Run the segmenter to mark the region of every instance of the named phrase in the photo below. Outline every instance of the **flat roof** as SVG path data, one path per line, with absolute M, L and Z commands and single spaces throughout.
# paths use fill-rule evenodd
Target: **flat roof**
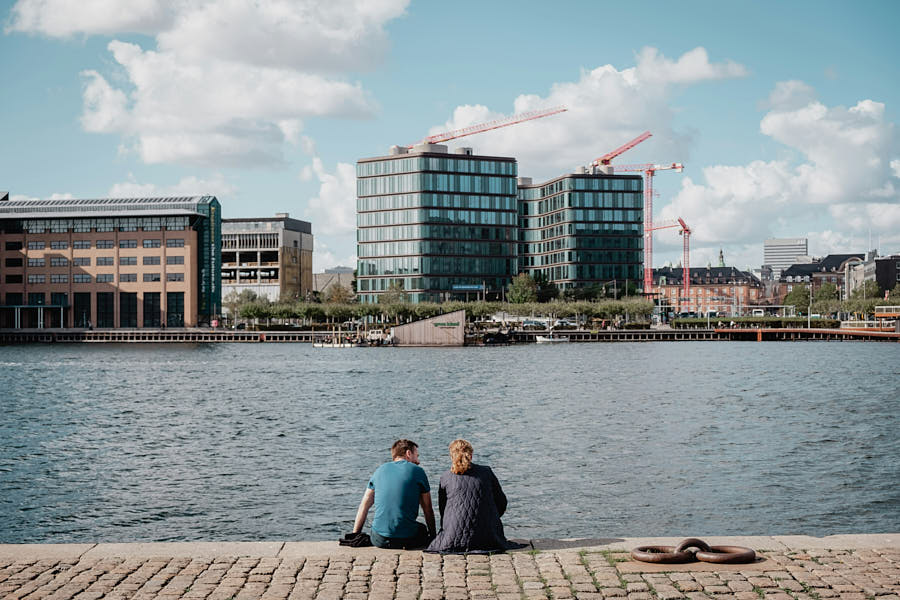
M 288 217 L 265 217 L 261 218 L 234 218 L 222 219 L 223 231 L 225 231 L 225 226 L 229 224 L 271 223 L 283 223 L 285 229 L 298 232 L 311 234 L 311 223 L 306 221 L 301 220 Z M 236 232 L 234 228 L 229 228 L 229 233 Z M 254 231 L 247 227 L 246 231 Z
M 610 174 L 576 173 L 568 173 L 540 183 L 525 184 L 525 185 L 519 183 L 518 188 L 537 188 L 546 186 L 560 180 L 571 178 L 598 179 L 633 178 L 641 179 L 643 176 L 639 174 Z
M 358 160 L 356 164 L 376 161 L 391 160 L 396 160 L 417 157 L 428 157 L 478 160 L 483 159 L 508 162 L 515 162 L 518 160 L 513 157 L 501 157 L 484 155 L 468 154 L 460 154 L 452 152 L 409 152 L 401 154 L 376 157 L 364 158 Z
M 8 200 L 0 201 L 0 219 L 34 219 L 99 217 L 128 216 L 157 216 L 188 215 L 201 214 L 198 207 L 216 200 L 214 196 L 180 196 L 174 197 L 123 198 L 29 200 Z

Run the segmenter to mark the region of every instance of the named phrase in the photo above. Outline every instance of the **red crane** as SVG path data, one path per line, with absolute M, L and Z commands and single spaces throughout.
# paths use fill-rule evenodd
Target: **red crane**
M 668 165 L 652 164 L 622 165 L 611 165 L 613 170 L 619 172 L 643 172 L 645 180 L 644 193 L 644 273 L 643 282 L 645 294 L 652 286 L 652 240 L 653 222 L 652 218 L 653 206 L 653 177 L 657 171 L 668 170 L 683 171 L 683 164 L 674 162 Z
M 685 302 L 690 302 L 690 236 L 692 232 L 680 216 L 674 221 L 666 221 L 659 225 L 653 226 L 648 230 L 652 232 L 656 230 L 677 227 L 681 228 L 679 233 L 683 236 L 683 273 L 682 296 Z
M 418 142 L 408 145 L 407 148 L 413 148 L 415 145 L 424 143 L 433 144 L 441 143 L 446 141 L 516 124 L 549 116 L 569 110 L 564 106 L 559 106 L 552 108 L 522 113 L 513 116 L 495 120 L 429 136 Z
M 613 158 L 618 156 L 652 136 L 652 134 L 648 131 L 646 131 L 618 148 L 594 160 L 591 164 L 592 167 L 603 166 L 608 166 Z

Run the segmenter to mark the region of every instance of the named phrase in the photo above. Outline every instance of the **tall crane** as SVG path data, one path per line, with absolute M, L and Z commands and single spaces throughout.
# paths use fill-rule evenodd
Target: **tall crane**
M 408 145 L 407 148 L 412 148 L 416 145 L 425 143 L 430 144 L 436 144 L 451 140 L 528 121 L 546 117 L 564 112 L 568 110 L 565 106 L 558 106 L 552 108 L 522 113 L 508 117 L 466 127 L 429 136 L 418 142 Z
M 648 131 L 646 131 L 641 134 L 627 143 L 595 160 L 591 163 L 591 167 L 609 167 L 612 159 L 620 155 L 626 151 L 634 147 L 653 135 Z
M 644 190 L 644 272 L 643 283 L 645 294 L 652 286 L 652 240 L 653 222 L 652 218 L 653 206 L 653 177 L 657 171 L 672 170 L 679 172 L 683 171 L 683 164 L 674 162 L 667 165 L 656 164 L 612 165 L 613 170 L 619 172 L 644 172 L 645 183 Z
M 685 302 L 690 302 L 690 236 L 692 232 L 682 218 L 678 216 L 677 220 L 664 221 L 662 224 L 652 226 L 649 231 L 653 231 L 667 228 L 680 227 L 679 233 L 683 236 L 683 272 L 682 295 Z

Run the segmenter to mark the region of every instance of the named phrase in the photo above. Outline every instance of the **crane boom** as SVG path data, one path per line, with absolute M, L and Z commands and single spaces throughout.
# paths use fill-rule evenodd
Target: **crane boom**
M 625 144 L 614 150 L 593 161 L 592 166 L 609 165 L 611 160 L 649 138 L 653 135 L 648 131 L 646 131 Z
M 408 145 L 407 148 L 412 148 L 417 144 L 425 143 L 432 144 L 440 143 L 454 139 L 508 126 L 557 114 L 564 112 L 568 110 L 565 106 L 558 106 L 552 108 L 522 113 L 508 117 L 466 127 L 429 136 L 417 143 Z

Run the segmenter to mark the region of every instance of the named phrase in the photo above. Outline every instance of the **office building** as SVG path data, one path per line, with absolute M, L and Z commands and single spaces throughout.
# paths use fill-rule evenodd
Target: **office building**
M 778 279 L 782 271 L 799 262 L 799 257 L 808 255 L 808 240 L 805 238 L 773 238 L 765 240 L 764 245 L 764 257 L 763 264 L 772 268 L 774 278 Z
M 271 301 L 307 299 L 313 290 L 312 259 L 314 241 L 309 222 L 290 218 L 288 213 L 277 213 L 273 218 L 235 218 L 222 220 L 222 294 L 225 299 L 231 294 L 248 290 Z
M 0 308 L 0 328 L 84 327 L 121 328 L 190 327 L 209 322 L 219 314 L 221 301 L 220 264 L 221 217 L 219 201 L 213 196 L 178 197 L 0 201 L 0 295 L 4 304 Z
M 640 175 L 613 175 L 594 173 L 582 168 L 580 172 L 561 176 L 541 184 L 533 184 L 531 178 L 520 178 L 518 189 L 519 205 L 519 252 L 520 270 L 533 276 L 542 275 L 562 290 L 608 284 L 623 287 L 629 280 L 639 284 L 642 278 L 643 183 Z
M 764 297 L 764 286 L 760 280 L 751 273 L 731 267 L 698 267 L 689 269 L 690 282 L 689 296 L 685 298 L 683 287 L 684 269 L 680 267 L 665 267 L 653 270 L 653 286 L 651 291 L 659 300 L 662 312 L 671 317 L 680 314 L 689 314 L 706 315 L 711 312 L 717 315 L 741 315 L 747 313 L 749 308 L 760 304 Z
M 471 148 L 460 148 L 449 154 L 447 145 L 421 144 L 410 148 L 394 146 L 388 156 L 362 159 L 357 164 L 357 209 L 358 297 L 361 302 L 374 303 L 387 290 L 401 288 L 412 302 L 464 299 L 476 296 L 499 300 L 517 272 L 517 164 L 514 158 L 473 155 Z

